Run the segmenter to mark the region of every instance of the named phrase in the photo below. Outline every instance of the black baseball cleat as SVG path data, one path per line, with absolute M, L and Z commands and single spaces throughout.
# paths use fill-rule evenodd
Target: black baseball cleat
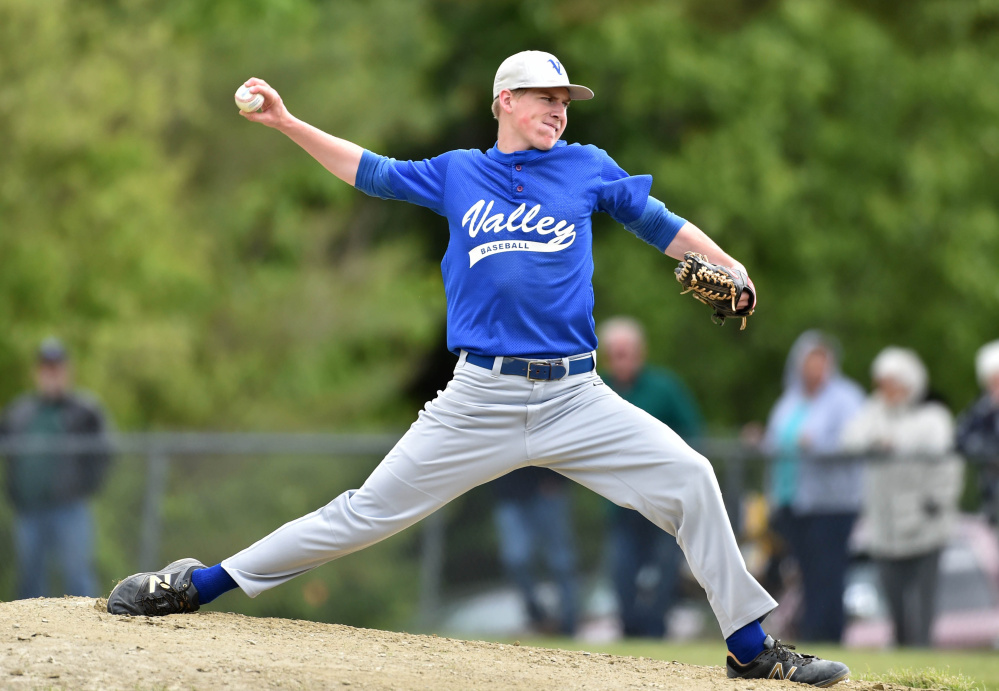
M 117 584 L 108 597 L 107 612 L 117 615 L 156 616 L 197 611 L 200 606 L 198 593 L 191 580 L 192 571 L 206 567 L 196 559 L 188 558 L 173 562 L 160 571 L 135 574 L 126 578 Z
M 793 652 L 795 646 L 782 643 L 768 635 L 764 642 L 764 650 L 747 664 L 742 665 L 730 652 L 727 659 L 727 674 L 728 678 L 771 679 L 787 680 L 819 687 L 829 687 L 846 678 L 849 674 L 849 668 L 843 663 L 825 660 L 809 655 L 805 655 Z

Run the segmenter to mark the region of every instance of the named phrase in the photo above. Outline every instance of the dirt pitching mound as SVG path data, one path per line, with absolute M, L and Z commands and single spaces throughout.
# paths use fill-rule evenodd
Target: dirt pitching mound
M 499 689 L 679 689 L 723 691 L 805 688 L 789 682 L 728 680 L 722 667 L 701 667 L 648 659 L 524 647 L 359 629 L 338 625 L 210 612 L 154 618 L 107 615 L 103 599 L 67 598 L 0 602 L 0 688 L 145 689 L 289 688 L 434 690 Z M 885 686 L 850 681 L 843 691 L 874 691 Z

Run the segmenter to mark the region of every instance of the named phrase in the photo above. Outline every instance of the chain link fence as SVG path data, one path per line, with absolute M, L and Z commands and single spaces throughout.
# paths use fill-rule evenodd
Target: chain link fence
M 229 556 L 286 522 L 322 506 L 346 489 L 358 487 L 399 438 L 400 434 L 270 434 L 156 433 L 115 435 L 112 443 L 115 458 L 104 487 L 93 502 L 97 539 L 95 561 L 102 593 L 106 594 L 118 579 L 133 572 L 157 569 L 169 560 L 193 555 L 210 564 Z M 480 505 L 489 496 L 474 489 L 467 500 L 479 509 L 477 513 L 446 507 L 400 535 L 347 558 L 333 568 L 319 569 L 252 601 L 245 598 L 224 598 L 223 608 L 234 608 L 247 614 L 330 620 L 363 625 L 397 627 L 408 620 L 415 629 L 430 630 L 440 619 L 448 559 L 481 559 L 495 544 L 488 521 L 481 522 L 482 553 L 448 554 L 448 521 L 483 515 Z M 739 534 L 746 494 L 764 487 L 767 459 L 735 438 L 712 437 L 696 445 L 715 465 L 731 521 Z M 29 453 L 82 454 L 102 450 L 107 441 L 81 437 L 20 437 L 0 440 L 0 456 Z M 16 597 L 12 509 L 6 498 L 0 501 L 0 600 Z M 975 479 L 979 467 L 996 465 L 993 460 L 969 459 L 965 508 L 977 507 Z M 600 504 L 582 501 L 581 518 L 586 530 L 601 529 Z M 830 463 L 855 462 L 858 457 L 832 456 L 822 459 Z M 51 583 L 50 592 L 59 594 L 60 583 Z

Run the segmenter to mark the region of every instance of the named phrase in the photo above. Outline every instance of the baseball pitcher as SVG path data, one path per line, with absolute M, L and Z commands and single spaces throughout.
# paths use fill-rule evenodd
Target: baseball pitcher
M 743 267 L 696 227 L 650 196 L 651 175 L 629 176 L 603 149 L 563 141 L 570 102 L 592 99 L 592 90 L 570 82 L 565 67 L 551 54 L 527 50 L 505 59 L 494 76 L 492 111 L 498 122 L 497 142 L 487 150 L 455 150 L 423 161 L 400 161 L 380 156 L 294 118 L 274 88 L 256 77 L 244 85 L 264 98 L 261 109 L 241 115 L 286 134 L 339 179 L 370 195 L 424 206 L 447 219 L 450 236 L 442 267 L 447 303 L 447 347 L 459 357 L 451 382 L 419 414 L 418 419 L 359 489 L 345 491 L 324 507 L 291 522 L 219 564 L 208 568 L 194 559 L 180 559 L 157 572 L 134 574 L 118 584 L 108 598 L 109 613 L 151 615 L 191 612 L 237 586 L 250 597 L 399 532 L 470 489 L 526 465 L 547 466 L 624 507 L 635 509 L 676 538 L 707 597 L 728 644 L 727 672 L 730 677 L 787 679 L 823 687 L 847 677 L 846 665 L 801 654 L 764 633 L 761 623 L 777 604 L 748 572 L 729 522 L 711 465 L 667 426 L 620 398 L 596 374 L 591 216 L 605 212 L 638 237 L 681 263 L 676 274 L 686 291 L 715 308 L 716 321 L 751 315 L 756 295 Z

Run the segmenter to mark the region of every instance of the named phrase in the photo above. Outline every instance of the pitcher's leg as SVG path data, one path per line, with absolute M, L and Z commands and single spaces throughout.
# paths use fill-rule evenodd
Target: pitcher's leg
M 252 597 L 320 565 L 376 543 L 413 524 L 471 488 L 503 474 L 524 462 L 523 416 L 518 430 L 515 410 L 477 406 L 453 394 L 450 387 L 426 407 L 421 416 L 358 490 L 348 490 L 320 509 L 287 524 L 241 552 L 223 561 L 222 566 L 245 592 Z
M 525 382 L 506 380 L 460 360 L 451 383 L 420 414 L 418 419 L 360 488 L 342 493 L 327 506 L 287 524 L 231 558 L 209 568 L 193 558 L 180 559 L 155 572 L 140 572 L 121 580 L 109 594 L 107 608 L 110 613 L 155 616 L 193 611 L 222 594 L 239 586 L 251 597 L 320 565 L 382 540 L 419 520 L 468 489 L 526 464 L 525 399 L 532 389 Z
M 727 637 L 746 624 L 762 618 L 778 605 L 747 570 L 727 515 L 718 483 L 710 463 L 664 424 L 625 401 L 602 385 L 582 386 L 572 398 L 551 409 L 552 414 L 529 430 L 528 442 L 532 455 L 556 470 L 622 506 L 636 509 L 659 527 L 676 536 L 696 579 L 704 588 L 723 633 Z

